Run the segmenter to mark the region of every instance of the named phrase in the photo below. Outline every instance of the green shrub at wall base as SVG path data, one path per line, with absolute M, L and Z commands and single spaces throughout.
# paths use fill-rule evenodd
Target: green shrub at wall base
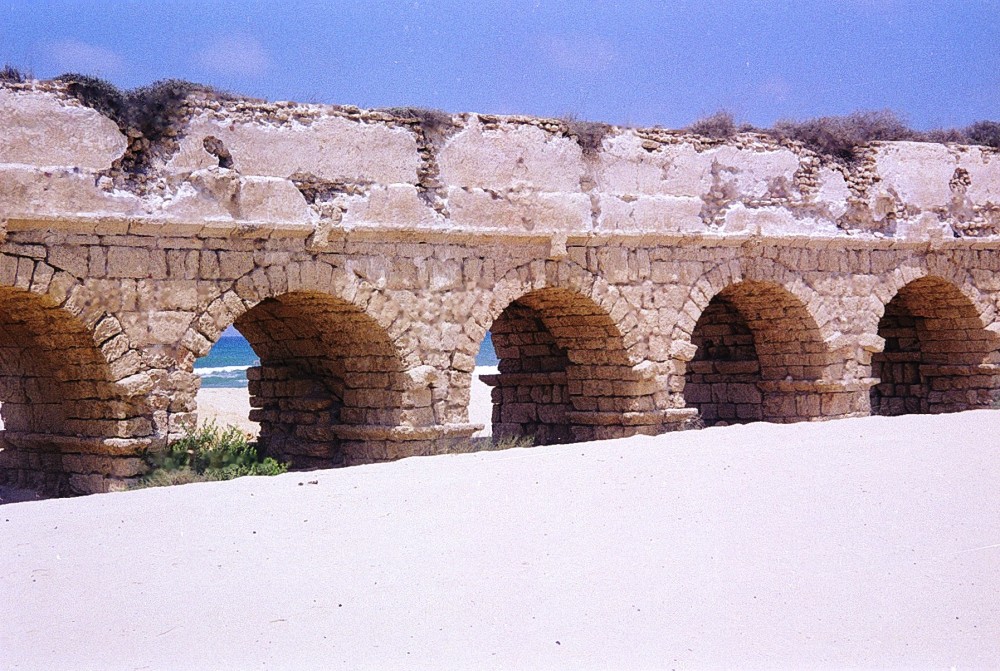
M 231 426 L 223 428 L 212 423 L 198 429 L 188 436 L 170 444 L 164 452 L 151 454 L 146 458 L 152 470 L 137 484 L 138 488 L 211 481 L 227 480 L 250 475 L 276 475 L 287 472 L 288 464 L 279 462 L 270 457 L 261 458 L 257 443 L 251 442 L 241 429 Z

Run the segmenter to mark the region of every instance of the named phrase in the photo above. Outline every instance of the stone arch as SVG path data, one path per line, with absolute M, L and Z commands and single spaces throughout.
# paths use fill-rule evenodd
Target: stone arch
M 290 462 L 295 469 L 337 466 L 367 460 L 358 450 L 372 448 L 371 442 L 385 439 L 391 428 L 402 425 L 419 426 L 432 423 L 430 380 L 416 385 L 386 327 L 358 304 L 322 291 L 301 288 L 274 296 L 243 295 L 231 290 L 218 298 L 198 321 L 203 330 L 188 332 L 193 356 L 204 355 L 230 323 L 247 339 L 261 363 L 248 371 L 252 411 L 249 418 L 261 425 L 259 440 L 267 454 Z
M 886 304 L 879 320 L 877 334 L 885 343 L 882 351 L 872 354 L 872 376 L 880 381 L 870 391 L 872 414 L 892 415 L 953 412 L 973 408 L 990 407 L 998 395 L 1000 383 L 997 333 L 987 329 L 983 314 L 993 309 L 980 306 L 953 282 L 938 275 L 924 275 L 903 284 Z
M 420 362 L 415 343 L 407 341 L 407 333 L 410 322 L 403 307 L 383 290 L 353 273 L 325 261 L 313 259 L 276 266 L 259 267 L 242 277 L 220 293 L 195 319 L 182 340 L 182 346 L 195 358 L 204 356 L 225 329 L 234 324 L 238 317 L 264 300 L 295 292 L 308 292 L 333 296 L 367 314 L 392 340 L 406 368 L 419 366 Z
M 295 429 L 288 411 L 271 430 L 265 430 L 262 411 L 251 417 L 262 421 L 261 439 L 270 453 L 291 461 L 294 468 L 324 467 L 387 460 L 439 451 L 449 442 L 472 434 L 472 426 L 439 427 L 434 399 L 447 396 L 447 377 L 422 361 L 421 340 L 411 327 L 414 318 L 390 294 L 354 273 L 319 259 L 254 269 L 220 294 L 193 322 L 183 339 L 184 355 L 170 382 L 171 407 L 183 409 L 171 417 L 171 437 L 179 437 L 192 429 L 197 418 L 195 397 L 200 381 L 191 369 L 196 358 L 205 355 L 230 324 L 243 332 L 262 360 L 261 370 L 248 373 L 261 379 L 251 381 L 251 395 L 258 386 L 266 396 L 276 389 L 269 384 L 270 369 L 260 348 L 266 347 L 267 333 L 261 333 L 259 345 L 245 330 L 256 328 L 255 334 L 273 327 L 277 341 L 300 330 L 322 343 L 320 354 L 306 354 L 310 346 L 304 342 L 277 364 L 298 383 L 279 387 L 326 400 L 305 401 L 285 400 L 284 406 L 316 406 L 316 411 L 294 410 L 301 413 L 319 412 L 321 404 L 331 411 L 321 417 L 298 416 L 316 426 Z M 263 397 L 251 400 L 261 410 L 282 406 L 278 400 L 265 401 Z M 249 313 L 260 315 L 261 324 L 251 328 L 250 321 Z
M 889 273 L 879 276 L 872 294 L 877 308 L 856 318 L 862 332 L 872 334 L 877 332 L 878 325 L 884 314 L 885 308 L 895 296 L 909 284 L 928 277 L 935 278 L 951 286 L 972 306 L 984 325 L 990 324 L 997 320 L 997 310 L 991 301 L 985 297 L 970 276 L 968 269 L 960 266 L 946 258 L 932 256 L 925 259 L 913 259 L 912 263 L 900 266 Z
M 474 310 L 463 328 L 463 337 L 458 350 L 474 358 L 487 332 L 508 306 L 519 298 L 532 292 L 551 288 L 569 291 L 587 299 L 598 309 L 609 317 L 618 330 L 625 352 L 632 365 L 639 364 L 645 359 L 637 312 L 617 288 L 577 263 L 568 259 L 556 261 L 535 261 L 510 270 L 494 286 Z
M 495 318 L 490 329 L 499 362 L 497 375 L 482 377 L 493 389 L 493 433 L 496 438 L 507 436 L 530 436 L 535 444 L 548 444 L 624 436 L 646 431 L 655 432 L 663 420 L 656 412 L 654 397 L 655 385 L 633 366 L 624 337 L 613 315 L 587 295 L 567 288 L 545 287 L 530 290 L 510 301 Z
M 149 378 L 138 373 L 141 363 L 116 317 L 106 312 L 99 296 L 73 277 L 40 261 L 17 260 L 19 270 L 28 263 L 27 281 L 0 287 L 0 416 L 4 421 L 0 439 L 0 481 L 56 494 L 82 493 L 105 490 L 110 480 L 136 476 L 145 469 L 137 454 L 151 443 L 153 430 L 144 394 L 151 387 Z
M 823 334 L 805 303 L 787 288 L 772 281 L 741 280 L 705 297 L 704 306 L 691 332 L 690 343 L 694 347 L 693 356 L 684 368 L 685 383 L 683 393 L 686 404 L 697 409 L 703 422 L 708 425 L 757 421 L 787 422 L 843 415 L 852 411 L 852 395 L 839 390 L 829 374 L 834 361 Z
M 325 293 L 296 291 L 263 300 L 236 319 L 233 325 L 245 336 L 260 359 L 260 365 L 248 371 L 251 400 L 251 419 L 261 424 L 260 440 L 267 454 L 290 461 L 295 468 L 327 467 L 345 464 L 350 458 L 344 453 L 342 427 L 394 427 L 404 421 L 403 401 L 407 387 L 400 358 L 384 329 L 358 307 Z
M 731 286 L 746 282 L 774 285 L 807 311 L 822 340 L 827 341 L 838 336 L 839 332 L 831 322 L 832 314 L 815 314 L 814 306 L 820 306 L 818 312 L 823 313 L 822 306 L 823 294 L 810 287 L 804 280 L 801 273 L 768 259 L 760 258 L 747 259 L 733 258 L 719 263 L 698 276 L 693 282 L 687 299 L 678 311 L 672 334 L 674 341 L 689 342 L 697 320 L 714 297 Z

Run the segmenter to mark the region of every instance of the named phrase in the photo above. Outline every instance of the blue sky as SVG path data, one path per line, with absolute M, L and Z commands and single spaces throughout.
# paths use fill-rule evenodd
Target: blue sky
M 627 124 L 678 127 L 723 108 L 741 120 L 768 126 L 777 119 L 848 113 L 858 109 L 895 109 L 916 127 L 961 126 L 983 118 L 1000 119 L 1000 0 L 921 2 L 902 0 L 830 0 L 815 2 L 642 2 L 419 0 L 392 2 L 258 2 L 161 0 L 157 2 L 29 1 L 0 0 L 0 63 L 10 63 L 43 78 L 71 70 L 99 75 L 127 88 L 174 76 L 264 98 L 352 104 L 368 107 L 407 105 L 466 111 L 565 116 Z

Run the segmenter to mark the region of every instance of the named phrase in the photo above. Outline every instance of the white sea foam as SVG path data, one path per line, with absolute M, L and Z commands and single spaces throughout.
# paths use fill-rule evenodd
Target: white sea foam
M 242 372 L 247 370 L 251 366 L 247 365 L 241 366 L 224 366 L 216 367 L 194 368 L 195 373 L 201 376 L 218 376 L 221 374 Z

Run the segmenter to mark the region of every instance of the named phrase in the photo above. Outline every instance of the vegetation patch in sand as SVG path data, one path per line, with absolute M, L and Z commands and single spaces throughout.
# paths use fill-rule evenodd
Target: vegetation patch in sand
M 247 435 L 242 429 L 233 426 L 223 427 L 211 423 L 200 427 L 190 435 L 172 443 L 163 453 L 152 453 L 147 457 L 152 471 L 136 484 L 135 488 L 155 487 L 198 482 L 228 480 L 247 475 L 276 475 L 287 472 L 289 464 L 279 462 L 271 457 L 262 457 L 258 443 L 250 441 Z

